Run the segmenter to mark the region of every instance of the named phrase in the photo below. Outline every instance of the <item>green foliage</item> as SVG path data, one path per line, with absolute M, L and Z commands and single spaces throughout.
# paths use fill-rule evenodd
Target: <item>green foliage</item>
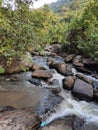
M 71 0 L 73 1 L 67 0 L 60 0 L 64 3 L 60 5 L 60 9 L 57 14 L 53 13 L 46 4 L 43 8 L 32 10 L 28 9 L 29 4 L 25 2 L 18 2 L 18 5 L 16 10 L 12 10 L 9 8 L 0 7 L 0 55 L 2 55 L 7 58 L 18 56 L 17 57 L 24 55 L 26 51 L 31 51 L 33 47 L 39 48 L 39 52 L 47 43 L 50 44 L 56 42 L 60 43 L 64 43 L 65 49 L 66 52 L 83 54 L 86 56 L 94 57 L 97 62 L 98 56 L 98 5 L 98 1 L 96 0 L 91 0 L 89 3 L 89 0 Z
M 67 32 L 66 42 L 65 46 L 67 51 L 71 52 L 72 53 L 77 53 L 82 54 L 86 56 L 89 56 L 93 58 L 96 58 L 96 53 L 98 50 L 98 1 L 96 0 L 92 0 L 85 8 L 82 12 L 81 15 L 78 16 L 78 15 L 72 19 L 69 25 L 69 28 Z
M 3 74 L 5 70 L 4 69 L 1 65 L 0 67 L 0 74 Z

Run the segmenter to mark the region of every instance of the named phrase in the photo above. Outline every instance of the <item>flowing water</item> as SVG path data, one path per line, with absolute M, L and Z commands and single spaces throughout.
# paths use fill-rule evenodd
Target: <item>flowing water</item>
M 56 107 L 55 113 L 51 113 L 51 116 L 47 117 L 45 121 L 47 122 L 47 124 L 51 122 L 56 119 L 66 116 L 72 115 L 76 115 L 82 118 L 87 122 L 85 123 L 93 123 L 98 126 L 98 104 L 97 104 L 93 102 L 89 102 L 77 100 L 72 96 L 71 92 L 63 89 L 62 90 L 59 95 L 64 98 L 64 99 L 57 108 Z M 58 79 L 59 81 L 59 87 L 63 86 L 62 85 L 62 79 L 65 77 L 59 74 L 55 71 L 55 72 L 52 79 Z M 90 76 L 86 76 L 88 77 L 93 81 L 98 81 L 98 79 L 93 78 Z M 78 73 L 73 67 L 73 69 L 74 75 Z M 80 72 L 79 74 L 81 74 Z
M 71 92 L 66 90 L 62 89 L 59 95 L 65 99 L 59 104 L 59 105 L 56 109 L 55 107 L 55 112 L 50 112 L 51 114 L 42 115 L 46 117 L 44 119 L 47 124 L 58 118 L 71 115 L 76 115 L 82 118 L 87 122 L 85 123 L 91 123 L 89 122 L 96 124 L 98 127 L 98 104 L 97 104 L 93 102 L 89 102 L 77 100 L 72 96 Z M 43 81 L 42 82 L 42 86 L 47 88 L 62 87 L 62 79 L 65 77 L 63 76 L 62 75 L 57 73 L 56 70 L 51 70 L 55 73 L 53 73 L 53 77 L 50 79 L 48 80 L 51 81 L 56 80 L 59 82 L 55 85 L 50 85 Z M 76 69 L 73 68 L 72 71 L 74 74 L 75 76 L 78 73 L 82 75 L 84 75 L 84 74 L 77 72 Z M 93 81 L 98 81 L 98 79 L 96 79 L 90 76 L 86 75 L 85 76 L 89 78 Z M 46 59 L 44 63 L 46 64 Z
M 34 105 L 36 101 L 39 103 L 37 112 L 41 115 L 43 119 L 47 124 L 58 118 L 70 115 L 76 115 L 83 118 L 87 123 L 93 123 L 97 125 L 98 127 L 98 104 L 97 104 L 93 102 L 89 102 L 77 100 L 73 97 L 70 91 L 67 91 L 62 88 L 62 80 L 64 77 L 56 72 L 56 70 L 51 70 L 52 74 L 53 72 L 53 77 L 47 81 L 48 82 L 42 80 L 41 83 L 43 85 L 38 88 L 37 88 L 33 86 L 32 88 L 32 85 L 26 81 L 21 83 L 21 82 L 16 83 L 14 82 L 5 81 L 1 82 L 2 80 L 0 82 L 0 86 L 2 91 L 0 93 L 0 105 L 8 105 L 8 104 L 16 106 L 21 108 L 22 107 L 26 107 L 27 105 L 25 104 L 28 104 L 28 106 L 32 105 Z M 40 57 L 39 58 L 35 57 L 33 59 L 35 63 L 38 63 L 45 66 L 49 71 L 49 68 L 46 61 L 47 59 L 48 58 L 44 58 L 44 59 Z M 56 87 L 61 87 L 62 89 L 59 95 L 60 96 L 58 96 L 54 94 L 48 90 L 50 88 L 58 88 Z M 73 67 L 73 71 L 74 75 L 78 73 Z M 91 78 L 94 82 L 95 81 L 97 80 L 95 79 L 90 76 L 87 77 Z M 53 84 L 48 84 L 51 82 L 53 82 Z M 49 88 L 48 89 L 45 90 L 45 88 Z M 20 104 L 23 102 L 22 106 Z M 62 98 L 60 98 L 61 95 Z M 63 101 L 62 99 L 63 97 Z M 23 105 L 24 103 L 25 105 Z M 62 59 L 61 60 L 62 62 Z M 6 104 L 3 104 L 4 103 Z

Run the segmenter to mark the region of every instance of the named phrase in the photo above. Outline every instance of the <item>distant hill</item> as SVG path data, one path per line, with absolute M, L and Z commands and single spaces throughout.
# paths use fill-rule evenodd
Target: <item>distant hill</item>
M 57 13 L 61 12 L 62 8 L 66 6 L 70 6 L 70 4 L 75 0 L 58 0 L 58 1 L 51 4 L 50 5 L 50 9 L 56 13 Z

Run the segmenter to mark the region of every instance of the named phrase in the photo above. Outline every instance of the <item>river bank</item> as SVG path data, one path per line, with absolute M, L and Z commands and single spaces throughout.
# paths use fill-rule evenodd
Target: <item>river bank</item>
M 21 72 L 14 74 L 8 74 L 0 76 L 0 111 L 1 109 L 0 116 L 1 130 L 8 130 L 12 129 L 19 130 L 19 129 L 34 130 L 38 129 L 45 130 L 66 130 L 81 130 L 98 130 L 98 92 L 97 87 L 98 81 L 97 77 L 98 75 L 97 71 L 97 67 L 93 68 L 95 63 L 91 60 L 86 59 L 81 56 L 73 54 L 69 55 L 63 54 L 57 55 L 59 51 L 59 47 L 54 45 L 54 49 L 50 47 L 44 49 L 44 51 L 40 54 L 34 50 L 31 57 L 33 64 L 29 71 L 25 72 Z M 44 128 L 40 128 L 42 121 L 46 123 Z M 13 123 L 9 122 L 12 121 Z

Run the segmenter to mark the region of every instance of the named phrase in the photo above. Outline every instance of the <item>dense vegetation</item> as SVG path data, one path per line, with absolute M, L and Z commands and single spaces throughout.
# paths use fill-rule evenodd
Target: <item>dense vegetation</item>
M 56 8 L 55 13 L 52 12 L 47 5 L 40 9 L 33 10 L 29 10 L 27 2 L 18 2 L 17 5 L 17 9 L 13 10 L 9 7 L 2 7 L 1 1 L 0 4 L 0 56 L 2 56 L 6 58 L 10 58 L 24 54 L 27 51 L 31 51 L 33 47 L 37 46 L 35 47 L 42 48 L 46 43 L 50 44 L 54 42 L 62 43 L 63 45 L 63 50 L 69 53 L 77 53 L 90 57 L 94 58 L 97 62 L 98 58 L 98 1 L 96 0 L 90 0 L 92 1 L 86 0 L 67 0 L 67 4 L 65 0 L 59 0 L 59 2 L 61 1 L 66 3 L 65 5 L 63 4 L 65 3 L 61 4 L 60 8 Z

